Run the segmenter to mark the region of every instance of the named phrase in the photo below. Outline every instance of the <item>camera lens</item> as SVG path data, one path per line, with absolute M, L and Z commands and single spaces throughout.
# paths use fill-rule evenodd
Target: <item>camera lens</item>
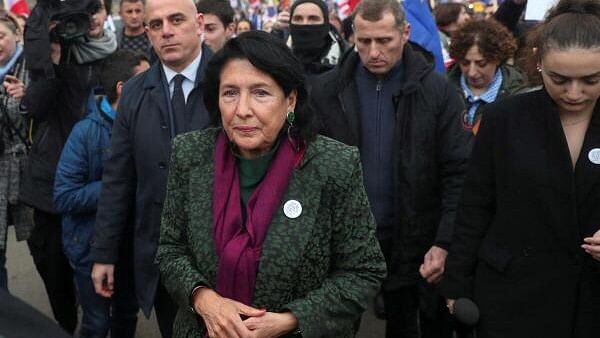
M 69 21 L 64 23 L 64 29 L 62 33 L 65 35 L 70 36 L 74 35 L 78 32 L 77 25 L 74 21 Z

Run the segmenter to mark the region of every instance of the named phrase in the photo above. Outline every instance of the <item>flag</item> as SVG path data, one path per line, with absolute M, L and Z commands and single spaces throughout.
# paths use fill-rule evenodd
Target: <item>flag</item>
M 339 10 L 338 15 L 339 15 L 341 19 L 343 19 L 351 15 L 353 11 L 356 6 L 360 1 L 361 0 L 335 0 L 337 3 Z
M 273 18 L 277 16 L 277 10 L 273 0 L 268 0 L 266 10 L 264 14 L 264 16 L 268 17 L 269 18 Z
M 260 6 L 261 2 L 260 0 L 249 0 L 248 3 L 249 7 L 252 8 L 256 8 Z
M 411 30 L 409 40 L 421 46 L 432 53 L 434 55 L 436 70 L 445 74 L 445 70 L 438 30 L 433 16 L 426 0 L 404 0 L 403 3 L 406 15 L 406 20 L 411 24 Z
M 28 5 L 26 1 L 27 0 L 4 0 L 4 8 L 17 15 L 24 15 L 29 16 L 30 12 Z

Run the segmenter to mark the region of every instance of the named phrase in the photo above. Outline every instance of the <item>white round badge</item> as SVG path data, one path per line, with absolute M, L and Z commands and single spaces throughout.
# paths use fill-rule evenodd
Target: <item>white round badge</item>
M 591 162 L 595 164 L 600 164 L 600 148 L 595 148 L 591 150 L 590 151 L 588 154 L 588 158 L 590 161 Z
M 299 201 L 295 200 L 290 200 L 285 203 L 283 207 L 284 213 L 288 218 L 293 219 L 294 219 L 300 216 L 302 212 L 302 207 Z

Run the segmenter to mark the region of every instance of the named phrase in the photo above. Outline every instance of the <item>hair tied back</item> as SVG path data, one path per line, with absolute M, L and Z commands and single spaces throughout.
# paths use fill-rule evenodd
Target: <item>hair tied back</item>
M 563 14 L 593 15 L 599 17 L 600 17 L 600 1 L 596 0 L 563 0 L 558 3 L 555 7 L 550 10 L 547 16 L 547 21 L 552 19 Z

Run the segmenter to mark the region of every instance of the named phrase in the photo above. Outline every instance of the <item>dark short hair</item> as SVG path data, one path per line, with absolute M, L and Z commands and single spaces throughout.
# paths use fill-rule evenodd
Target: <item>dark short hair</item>
M 237 29 L 240 23 L 244 22 L 248 23 L 251 29 L 249 30 L 253 30 L 254 29 L 253 25 L 251 21 L 245 18 L 242 18 L 238 20 L 236 24 L 236 31 L 237 33 Z
M 495 20 L 491 18 L 484 20 L 471 20 L 462 25 L 459 29 L 453 32 L 449 52 L 451 57 L 456 60 L 463 60 L 471 47 L 477 46 L 479 51 L 486 60 L 500 63 L 504 63 L 513 56 L 517 49 L 517 44 L 515 39 L 510 31 L 506 27 Z
M 104 6 L 107 13 L 110 14 L 112 9 L 112 0 L 104 0 Z
M 561 0 L 558 4 L 549 11 L 545 21 L 540 24 L 532 30 L 528 36 L 528 46 L 527 50 L 529 54 L 525 56 L 526 65 L 525 68 L 531 82 L 535 84 L 541 84 L 541 78 L 539 74 L 536 70 L 538 64 L 546 53 L 550 50 L 561 50 L 563 51 L 574 48 L 591 50 L 600 48 L 600 4 L 599 0 Z M 535 53 L 531 52 L 535 49 Z
M 295 90 L 297 94 L 296 98 L 295 117 L 293 125 L 290 129 L 290 136 L 300 143 L 304 143 L 313 140 L 317 132 L 317 127 L 314 114 L 311 108 L 306 87 L 306 80 L 302 65 L 283 41 L 266 32 L 254 30 L 246 32 L 226 42 L 223 48 L 212 57 L 208 65 L 203 92 L 205 105 L 209 112 L 212 126 L 221 126 L 221 113 L 219 109 L 219 97 L 220 77 L 223 69 L 230 60 L 248 60 L 254 67 L 270 76 L 279 85 L 286 96 Z M 281 133 L 285 133 L 288 129 L 283 127 Z
M 119 6 L 122 7 L 124 3 L 136 3 L 141 2 L 145 7 L 145 0 L 120 0 L 120 2 Z
M 103 60 L 100 73 L 100 82 L 110 103 L 115 103 L 118 98 L 116 90 L 117 83 L 121 81 L 125 82 L 131 78 L 134 74 L 134 68 L 140 64 L 143 61 L 149 62 L 148 58 L 142 54 L 137 53 L 129 50 L 118 50 Z
M 434 13 L 436 24 L 439 26 L 444 27 L 456 22 L 462 10 L 468 11 L 467 5 L 460 3 L 443 3 L 437 5 L 434 9 L 433 13 Z
M 396 24 L 398 28 L 402 27 L 405 23 L 405 13 L 398 0 L 364 0 L 359 2 L 352 13 L 352 17 L 355 19 L 358 14 L 365 20 L 373 22 L 381 20 L 386 12 L 389 12 L 393 14 Z
M 353 18 L 352 16 L 348 16 L 342 20 L 342 32 L 344 39 L 348 40 L 350 36 L 354 34 L 352 21 L 353 23 Z
M 196 3 L 196 6 L 198 13 L 207 14 L 211 14 L 217 16 L 225 29 L 229 24 L 233 23 L 235 14 L 229 2 L 225 0 L 201 0 Z

